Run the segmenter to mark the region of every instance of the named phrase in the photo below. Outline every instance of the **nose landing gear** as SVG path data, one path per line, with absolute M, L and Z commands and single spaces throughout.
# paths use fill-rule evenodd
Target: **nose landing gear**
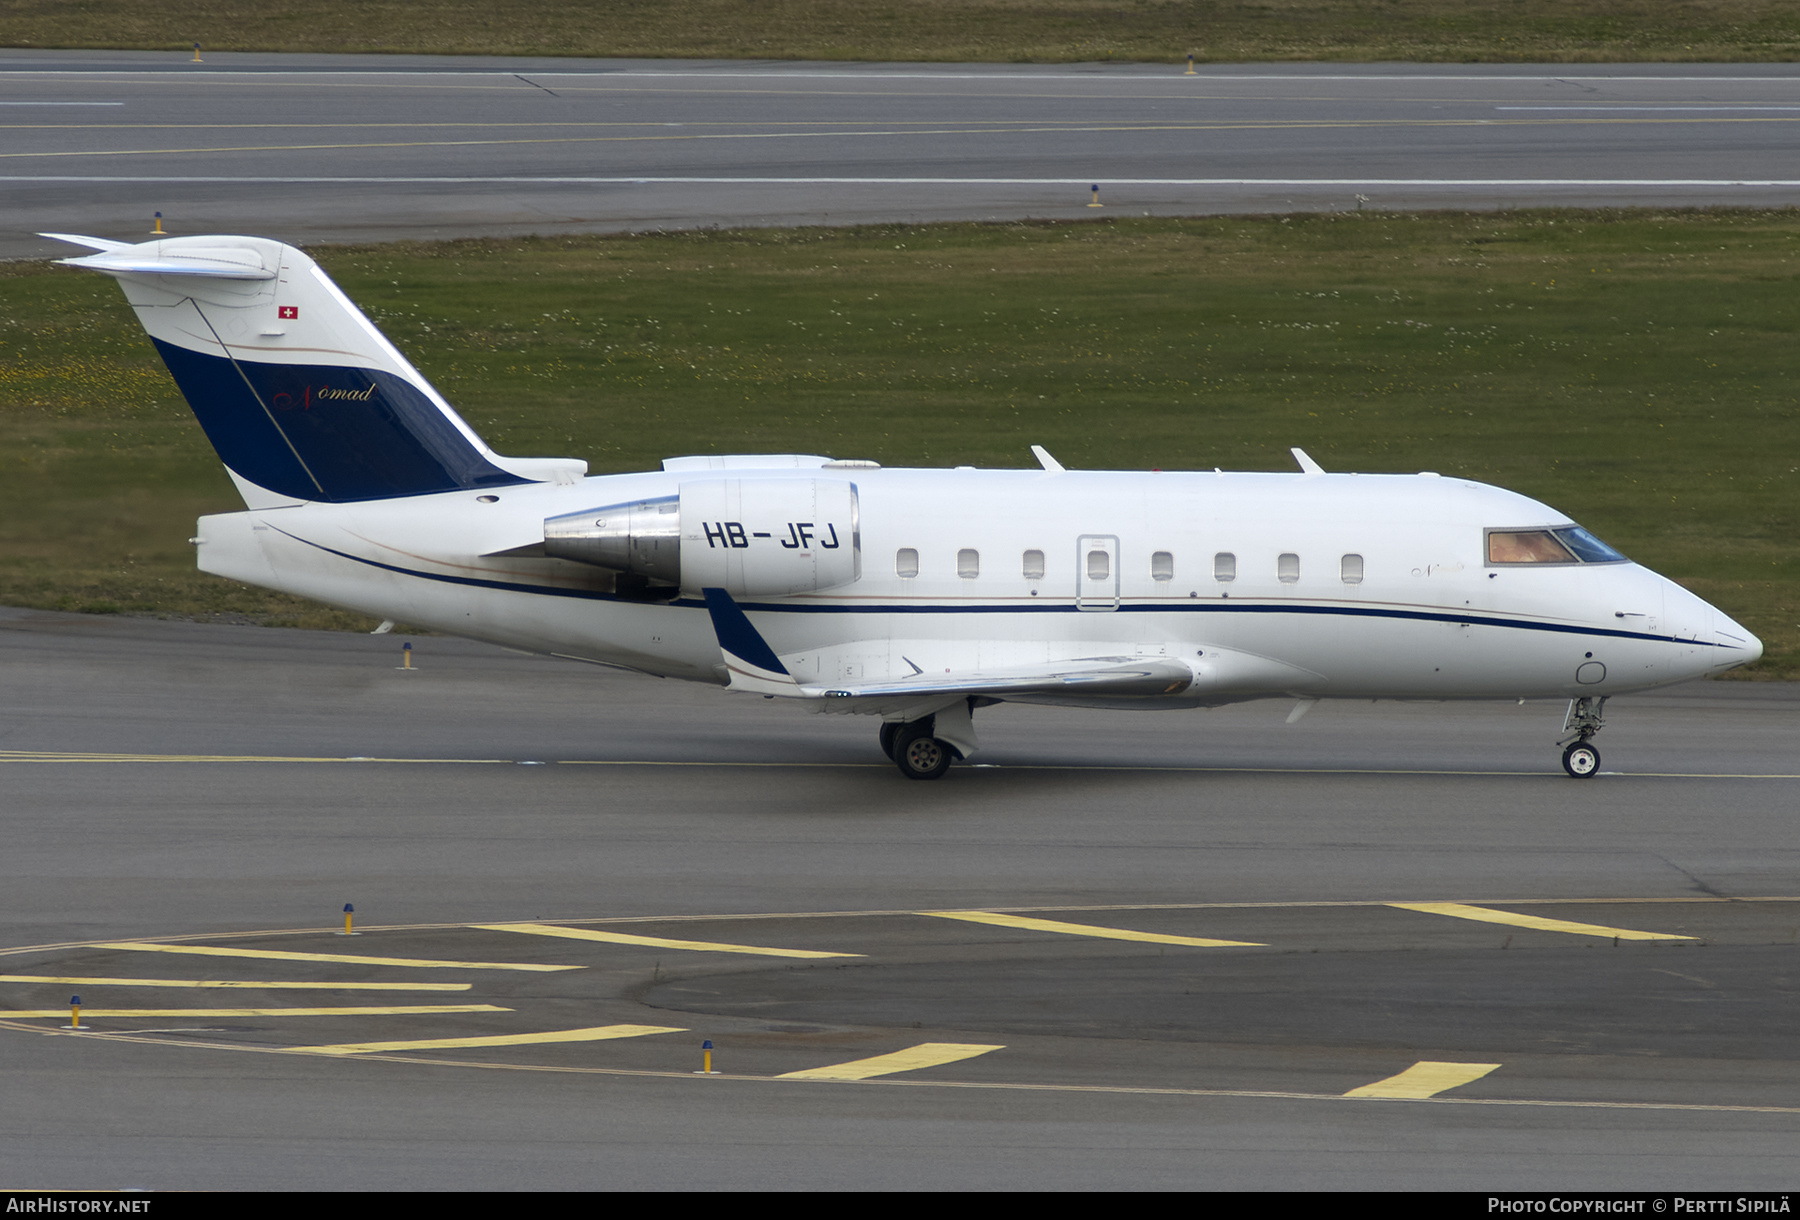
M 1600 753 L 1591 743 L 1591 738 L 1604 726 L 1603 711 L 1607 696 L 1571 699 L 1565 721 L 1565 737 L 1558 743 L 1565 746 L 1562 758 L 1562 765 L 1568 775 L 1575 778 L 1589 778 L 1598 772 L 1601 761 Z
M 1598 750 L 1590 744 L 1583 742 L 1578 742 L 1567 746 L 1562 757 L 1562 764 L 1565 770 L 1571 777 L 1580 778 L 1591 777 L 1599 768 L 1601 759 Z

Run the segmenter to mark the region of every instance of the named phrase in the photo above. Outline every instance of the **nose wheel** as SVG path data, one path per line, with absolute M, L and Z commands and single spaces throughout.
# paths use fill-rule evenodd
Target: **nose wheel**
M 1569 776 L 1576 778 L 1587 778 L 1595 774 L 1599 769 L 1601 757 L 1597 749 L 1589 743 L 1577 742 L 1567 747 L 1562 756 L 1562 765 Z
M 1601 760 L 1600 752 L 1591 743 L 1591 739 L 1604 725 L 1602 713 L 1607 696 L 1571 699 L 1565 721 L 1565 733 L 1569 734 L 1561 742 L 1565 747 L 1562 757 L 1562 765 L 1567 774 L 1574 778 L 1590 778 L 1598 772 Z

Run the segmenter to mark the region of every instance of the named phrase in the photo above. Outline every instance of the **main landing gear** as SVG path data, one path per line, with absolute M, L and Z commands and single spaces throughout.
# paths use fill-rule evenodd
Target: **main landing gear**
M 1591 743 L 1591 738 L 1604 726 L 1603 711 L 1607 696 L 1578 698 L 1571 700 L 1564 727 L 1567 734 L 1559 743 L 1566 747 L 1562 756 L 1562 765 L 1569 776 L 1576 778 L 1589 778 L 1598 772 L 1601 761 L 1600 753 Z
M 964 752 L 956 746 L 935 736 L 937 716 L 933 715 L 905 723 L 888 722 L 881 725 L 880 742 L 884 752 L 907 778 L 918 780 L 938 779 L 948 771 L 952 763 L 965 757 Z

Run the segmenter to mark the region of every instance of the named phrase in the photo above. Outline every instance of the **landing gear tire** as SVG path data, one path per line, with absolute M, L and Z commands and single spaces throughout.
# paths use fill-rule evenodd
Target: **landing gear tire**
M 949 745 L 931 736 L 929 723 L 915 722 L 899 726 L 894 740 L 892 757 L 902 774 L 912 780 L 935 780 L 947 772 L 954 758 L 954 751 Z
M 885 755 L 891 760 L 895 759 L 895 745 L 897 736 L 903 725 L 896 722 L 885 722 L 880 726 L 879 737 L 881 747 Z
M 1562 764 L 1568 775 L 1575 778 L 1589 778 L 1598 772 L 1601 760 L 1598 750 L 1588 742 L 1578 742 L 1569 746 L 1563 753 Z

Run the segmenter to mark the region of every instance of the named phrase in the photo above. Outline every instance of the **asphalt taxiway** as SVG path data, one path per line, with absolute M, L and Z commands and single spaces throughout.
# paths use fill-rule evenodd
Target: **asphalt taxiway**
M 302 242 L 728 226 L 1249 212 L 1566 205 L 1792 205 L 1800 201 L 1800 175 L 1790 154 L 1800 113 L 1795 65 L 1215 65 L 1188 76 L 1176 65 L 912 65 L 217 54 L 198 64 L 177 53 L 0 51 L 0 180 L 9 216 L 0 257 L 45 257 L 60 250 L 32 235 L 45 229 L 137 238 L 160 211 L 171 233 L 248 232 Z
M 1139 715 L 1002 707 L 982 712 L 983 751 L 938 784 L 910 783 L 879 757 L 870 723 L 437 637 L 415 638 L 415 670 L 399 669 L 401 639 L 0 610 L 0 867 L 8 933 L 0 968 L 0 1055 L 8 1082 L 0 1181 L 40 1187 L 1101 1187 L 1786 1188 L 1800 1119 L 1800 1057 L 1793 1052 L 1800 944 L 1800 693 L 1787 684 L 1700 684 L 1613 701 L 1599 778 L 1571 781 L 1556 766 L 1557 706 L 1325 704 L 1291 727 L 1283 705 Z M 69 995 L 82 995 L 84 1031 L 65 1030 Z

